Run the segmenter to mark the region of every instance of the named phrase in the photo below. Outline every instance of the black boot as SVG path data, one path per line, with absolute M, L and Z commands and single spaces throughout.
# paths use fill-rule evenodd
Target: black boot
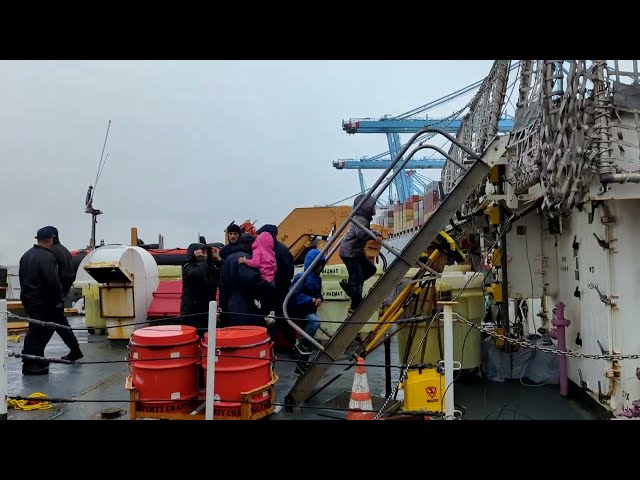
M 49 369 L 48 364 L 23 363 L 22 372 L 23 375 L 46 375 L 49 373 Z
M 347 296 L 351 297 L 351 291 L 349 287 L 348 282 L 348 281 L 344 279 L 339 282 L 339 284 L 340 286 L 347 295 Z
M 79 350 L 75 351 L 72 351 L 68 354 L 62 357 L 61 358 L 61 359 L 71 361 L 76 361 L 82 358 L 83 358 L 83 353 Z
M 297 339 L 295 345 L 296 352 L 299 353 L 302 358 L 302 356 L 306 356 L 308 357 L 312 352 L 313 354 L 313 347 L 309 345 L 309 342 L 305 340 Z
M 301 354 L 298 359 L 297 365 L 295 370 L 295 374 L 300 375 L 304 374 L 308 369 L 310 365 L 308 361 L 310 354 Z

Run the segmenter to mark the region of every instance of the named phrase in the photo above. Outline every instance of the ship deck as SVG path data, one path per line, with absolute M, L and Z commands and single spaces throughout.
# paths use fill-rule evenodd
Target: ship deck
M 52 398 L 61 398 L 75 400 L 68 403 L 54 403 L 51 409 L 26 411 L 10 408 L 8 418 L 12 420 L 96 420 L 104 418 L 100 413 L 108 408 L 123 410 L 117 420 L 129 420 L 128 392 L 125 388 L 125 380 L 129 373 L 128 364 L 124 361 L 128 354 L 126 342 L 108 340 L 105 335 L 91 335 L 85 330 L 75 331 L 85 355 L 81 362 L 111 362 L 115 363 L 51 364 L 49 375 L 37 376 L 23 376 L 21 372 L 21 359 L 8 358 L 8 395 L 13 396 L 26 396 L 35 392 L 43 393 Z M 475 377 L 455 383 L 455 400 L 464 412 L 463 420 L 594 420 L 604 418 L 577 399 L 560 397 L 558 385 L 524 386 L 519 381 L 495 382 Z M 309 408 L 296 408 L 293 413 L 286 413 L 283 408 L 267 418 L 271 420 L 334 420 L 344 418 L 344 412 L 325 409 L 338 404 L 336 398 L 347 399 L 352 387 L 353 373 L 352 369 L 304 404 Z M 284 404 L 284 399 L 296 380 L 295 362 L 275 362 L 279 380 L 276 386 L 277 402 Z M 384 367 L 367 367 L 367 376 L 376 409 L 385 393 Z M 67 354 L 67 348 L 55 333 L 46 350 L 46 356 L 54 358 Z M 384 364 L 384 353 L 381 347 L 367 357 L 367 363 Z M 20 353 L 24 339 L 24 332 L 18 341 L 9 341 L 8 349 Z M 331 366 L 321 384 L 343 370 L 345 366 Z M 70 317 L 72 327 L 84 327 L 84 317 Z M 391 355 L 392 363 L 398 363 L 397 344 L 394 336 Z M 398 368 L 392 368 L 392 386 L 396 385 L 400 373 Z M 277 356 L 286 360 L 286 354 Z

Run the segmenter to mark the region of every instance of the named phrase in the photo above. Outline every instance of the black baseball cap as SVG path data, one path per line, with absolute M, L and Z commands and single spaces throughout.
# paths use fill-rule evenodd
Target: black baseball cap
M 227 233 L 235 233 L 242 234 L 242 231 L 240 227 L 236 224 L 232 222 L 226 229 Z
M 45 226 L 47 227 L 40 228 L 37 232 L 35 238 L 39 240 L 51 238 L 55 237 L 57 235 L 57 231 L 54 227 L 50 226 Z

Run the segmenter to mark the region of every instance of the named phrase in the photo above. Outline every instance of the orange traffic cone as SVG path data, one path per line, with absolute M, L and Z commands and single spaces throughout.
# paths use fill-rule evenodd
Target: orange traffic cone
M 373 409 L 371 397 L 367 379 L 364 359 L 358 356 L 357 365 L 355 371 L 354 379 L 347 416 L 347 420 L 373 420 L 375 416 Z

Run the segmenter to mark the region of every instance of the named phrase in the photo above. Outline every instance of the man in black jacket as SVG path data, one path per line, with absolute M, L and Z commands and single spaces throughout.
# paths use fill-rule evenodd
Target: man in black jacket
M 76 272 L 74 268 L 71 254 L 67 248 L 60 243 L 58 229 L 52 226 L 43 227 L 49 229 L 54 233 L 53 244 L 49 249 L 54 256 L 58 265 L 59 277 L 63 290 L 63 296 L 66 297 L 70 290 L 76 277 Z
M 208 319 L 209 303 L 215 300 L 219 282 L 221 262 L 218 248 L 198 243 L 194 243 L 188 246 L 187 255 L 187 261 L 182 270 L 182 281 L 183 285 L 180 314 L 183 324 L 192 326 L 198 329 L 198 335 L 203 338 L 208 325 Z
M 54 231 L 49 227 L 39 229 L 36 236 L 38 243 L 25 253 L 20 260 L 19 275 L 21 290 L 20 298 L 27 313 L 30 318 L 69 327 L 69 323 L 64 315 L 63 301 L 64 297 L 56 260 L 50 249 L 53 244 Z M 45 349 L 54 332 L 54 328 L 35 324 L 30 324 L 28 332 L 26 336 L 22 353 L 27 355 L 44 356 Z M 55 328 L 55 330 L 71 351 L 63 359 L 75 361 L 83 356 L 73 331 L 67 328 Z M 48 374 L 48 363 L 34 360 L 23 359 L 23 374 L 28 375 Z
M 252 251 L 253 236 L 249 234 L 242 234 L 239 239 L 233 251 L 223 262 L 221 274 L 220 301 L 222 311 L 220 327 L 249 325 L 266 327 L 265 319 L 254 301 L 273 296 L 274 286 L 262 279 L 258 270 L 237 261 L 242 255 L 250 258 Z

